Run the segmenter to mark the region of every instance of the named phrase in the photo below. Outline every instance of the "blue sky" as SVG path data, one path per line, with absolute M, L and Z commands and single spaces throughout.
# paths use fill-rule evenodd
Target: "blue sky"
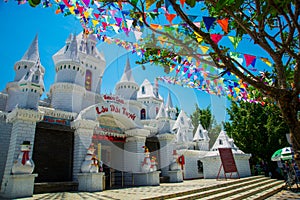
M 45 87 L 45 94 L 49 91 L 50 85 L 54 83 L 55 75 L 54 64 L 51 56 L 64 46 L 65 41 L 70 33 L 78 33 L 82 31 L 79 21 L 72 16 L 65 17 L 61 14 L 55 14 L 53 8 L 41 8 L 41 5 L 34 9 L 28 5 L 18 5 L 14 0 L 7 3 L 0 1 L 0 18 L 1 30 L 0 35 L 1 39 L 0 52 L 0 71 L 1 75 L 0 84 L 0 91 L 4 90 L 7 82 L 13 81 L 15 74 L 13 68 L 15 62 L 20 60 L 37 33 L 39 37 L 39 49 L 41 58 L 41 62 L 45 68 L 46 72 L 44 77 Z M 122 75 L 126 58 L 130 57 L 134 77 L 137 83 L 141 84 L 146 77 L 152 83 L 156 76 L 165 75 L 162 68 L 150 65 L 146 65 L 146 69 L 144 70 L 134 62 L 137 58 L 136 54 L 128 53 L 122 48 L 104 43 L 99 42 L 98 49 L 104 53 L 107 65 L 105 70 L 101 89 L 102 93 L 110 93 L 114 91 L 114 86 L 119 80 Z M 225 97 L 212 96 L 194 89 L 185 88 L 175 85 L 166 84 L 159 82 L 160 87 L 159 91 L 162 97 L 166 98 L 169 90 L 173 99 L 173 103 L 185 111 L 190 114 L 194 111 L 196 102 L 200 108 L 206 108 L 209 104 L 218 122 L 227 120 L 226 107 L 229 103 Z

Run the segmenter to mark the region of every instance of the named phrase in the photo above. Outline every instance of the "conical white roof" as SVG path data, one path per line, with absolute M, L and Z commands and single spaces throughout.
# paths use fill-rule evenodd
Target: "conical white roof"
M 168 109 L 173 108 L 173 105 L 170 93 L 169 91 L 168 94 L 166 105 L 167 110 Z
M 182 129 L 190 129 L 191 127 L 191 122 L 183 110 L 181 110 L 173 127 L 172 130 L 175 130 L 179 128 L 180 127 Z
M 208 131 L 204 129 L 202 125 L 200 124 L 199 124 L 195 133 L 194 138 L 193 136 L 193 141 L 197 141 L 201 140 L 208 141 L 211 139 L 208 137 Z
M 165 118 L 167 117 L 167 115 L 165 107 L 163 103 L 161 103 L 161 105 L 159 109 L 158 114 L 157 113 L 156 119 Z
M 186 136 L 184 131 L 182 131 L 180 127 L 179 127 L 176 133 L 176 142 L 179 143 L 183 143 L 187 142 Z
M 129 58 L 127 58 L 126 66 L 125 67 L 124 72 L 120 81 L 121 82 L 135 82 L 134 78 L 133 77 L 131 69 L 130 64 Z
M 78 54 L 78 50 L 76 36 L 74 35 L 71 40 L 69 47 L 66 51 L 64 55 L 64 59 L 69 60 L 75 61 L 79 62 Z
M 85 45 L 88 39 L 89 40 L 95 40 L 95 36 L 90 34 L 87 38 L 81 31 L 75 38 L 75 34 L 74 37 L 70 34 L 66 41 L 66 45 L 64 46 L 57 52 L 52 56 L 54 63 L 56 64 L 60 61 L 65 59 L 66 47 L 67 45 L 71 45 L 72 40 L 76 38 L 77 54 L 80 52 L 85 54 L 86 52 L 83 48 L 79 48 L 84 44 Z M 95 54 L 92 55 L 99 59 L 100 59 L 105 62 L 105 59 L 103 54 L 98 51 L 98 48 L 94 48 L 94 50 Z M 67 57 L 68 61 L 70 58 L 71 57 Z M 67 51 L 71 48 L 69 47 L 68 47 Z M 72 52 L 74 52 L 74 48 L 73 50 Z M 72 46 L 74 47 L 74 45 Z
M 38 36 L 37 34 L 29 47 L 23 56 L 21 60 L 24 60 L 37 62 L 39 60 L 40 56 L 39 57 L 38 42 Z
M 144 79 L 143 83 L 140 86 L 140 88 L 137 94 L 137 98 L 148 98 L 152 97 L 153 98 L 157 98 L 155 94 L 154 95 L 154 90 L 153 86 L 148 79 Z M 162 98 L 158 93 L 158 97 L 161 101 L 162 99 Z M 141 91 L 144 90 L 144 93 Z M 145 89 L 142 89 L 143 88 Z
M 232 139 L 228 137 L 225 131 L 222 130 L 216 140 L 212 148 L 211 149 L 212 151 L 216 151 L 220 148 L 233 148 L 237 147 L 233 144 L 234 143 L 229 140 Z

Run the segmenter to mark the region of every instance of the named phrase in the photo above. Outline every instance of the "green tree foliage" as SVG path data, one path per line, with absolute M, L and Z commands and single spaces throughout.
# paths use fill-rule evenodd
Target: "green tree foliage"
M 216 140 L 218 136 L 222 129 L 222 124 L 217 124 L 216 122 L 214 123 L 213 123 L 212 127 L 209 131 L 208 134 L 210 139 L 209 144 L 210 147 L 212 147 Z
M 217 123 L 214 116 L 212 114 L 210 106 L 207 107 L 203 109 L 200 109 L 196 103 L 195 106 L 195 110 L 190 116 L 193 126 L 195 127 L 194 132 L 195 133 L 200 122 L 204 129 L 205 129 L 208 131 L 208 135 L 210 139 L 209 146 L 212 147 L 221 130 L 222 130 L 222 125 Z
M 207 64 L 217 70 L 217 74 L 213 74 L 208 81 L 214 81 L 221 77 L 231 76 L 231 81 L 253 86 L 265 97 L 270 98 L 280 109 L 283 118 L 289 127 L 294 150 L 300 158 L 300 123 L 297 117 L 300 107 L 299 95 L 300 89 L 300 0 L 272 0 L 268 1 L 260 0 L 179 0 L 124 0 L 120 1 L 112 0 L 91 1 L 91 4 L 97 3 L 99 10 L 109 10 L 112 6 L 117 7 L 122 14 L 122 18 L 131 20 L 134 30 L 146 29 L 151 31 L 147 38 L 140 41 L 143 50 L 142 57 L 139 63 L 143 64 L 148 62 L 163 66 L 167 74 L 172 66 L 185 66 L 186 61 L 190 59 L 195 63 Z M 225 30 L 211 28 L 218 37 L 226 35 L 246 39 L 249 46 L 257 48 L 259 54 L 268 58 L 270 62 L 270 69 L 261 73 L 251 70 L 246 66 L 238 62 L 231 54 L 235 51 L 232 46 L 220 44 L 213 39 L 210 31 L 203 24 L 199 26 L 195 24 L 191 15 L 196 13 L 198 17 L 209 16 L 219 20 L 228 19 L 228 25 Z M 162 21 L 166 21 L 166 17 L 170 18 L 175 17 L 177 26 L 172 26 L 172 19 L 168 25 L 158 27 Z M 200 47 L 207 46 L 209 50 L 205 54 Z M 200 85 L 201 80 L 196 79 L 193 84 Z M 82 16 L 81 21 L 89 21 L 84 16 L 88 11 Z M 158 25 L 154 27 L 152 23 L 155 19 Z M 130 10 L 124 13 L 123 7 Z M 110 20 L 106 16 L 100 19 Z M 247 54 L 247 47 L 242 54 Z M 257 69 L 265 68 L 256 65 Z M 300 159 L 296 163 L 300 166 Z M 124 22 L 124 30 L 127 30 Z M 100 32 L 104 31 L 103 26 Z
M 266 106 L 262 106 L 258 104 L 252 104 L 245 102 L 241 102 L 239 103 L 233 102 L 228 110 L 228 113 L 230 117 L 230 122 L 226 122 L 224 127 L 228 135 L 234 139 L 236 145 L 244 152 L 252 154 L 252 160 L 254 164 L 260 160 L 264 160 L 269 162 L 272 155 L 275 151 L 279 149 L 284 147 L 289 146 L 286 138 L 286 134 L 289 130 L 287 125 L 284 121 L 281 114 L 280 109 L 276 106 L 271 104 Z
M 300 52 L 300 0 L 277 0 L 271 1 L 255 0 L 257 1 L 247 0 L 243 1 L 225 0 L 220 1 L 216 0 L 186 0 L 184 5 L 181 5 L 182 1 L 170 0 L 148 0 L 135 2 L 135 8 L 132 16 L 148 28 L 154 33 L 143 41 L 146 50 L 140 63 L 145 63 L 150 62 L 161 65 L 165 68 L 165 72 L 169 72 L 171 66 L 182 65 L 187 57 L 191 57 L 195 60 L 202 63 L 207 64 L 222 71 L 214 79 L 232 74 L 242 82 L 252 86 L 260 92 L 265 97 L 267 97 L 279 107 L 283 118 L 289 127 L 291 138 L 296 155 L 300 158 L 300 122 L 297 116 L 300 109 Z M 255 47 L 262 55 L 266 56 L 270 59 L 271 69 L 260 73 L 250 70 L 235 59 L 230 54 L 235 50 L 228 46 L 220 45 L 212 39 L 211 35 L 204 25 L 197 26 L 189 15 L 194 14 L 189 10 L 200 10 L 208 16 L 218 19 L 228 19 L 228 26 L 226 31 L 218 31 L 214 32 L 221 35 L 229 35 L 242 38 L 249 38 L 248 44 Z M 154 28 L 150 26 L 151 21 L 158 18 L 159 14 L 157 16 L 144 12 L 154 5 L 158 9 L 163 6 L 175 12 L 181 28 L 171 29 L 167 26 L 160 29 Z M 208 54 L 202 53 L 200 46 L 209 46 Z M 168 45 L 164 47 L 159 39 L 161 36 Z M 298 159 L 297 163 L 300 168 L 300 159 Z M 244 55 L 247 53 L 247 49 L 245 49 Z
M 209 130 L 211 129 L 213 120 L 214 120 L 214 117 L 211 112 L 210 106 L 207 107 L 203 109 L 200 109 L 196 103 L 195 106 L 195 111 L 191 114 L 190 118 L 191 118 L 193 126 L 195 127 L 194 132 L 195 132 L 200 122 L 204 129 Z

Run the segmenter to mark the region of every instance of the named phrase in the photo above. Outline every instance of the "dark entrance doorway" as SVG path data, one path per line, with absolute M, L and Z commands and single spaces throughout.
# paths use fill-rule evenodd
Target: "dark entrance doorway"
M 160 145 L 158 138 L 155 136 L 151 137 L 146 138 L 146 142 L 145 144 L 151 154 L 151 156 L 155 156 L 157 161 L 160 161 L 160 157 L 159 153 Z M 158 164 L 157 168 L 160 169 L 160 162 L 158 162 Z
M 37 173 L 38 175 L 35 180 L 36 183 L 47 182 L 59 182 L 72 181 L 73 159 L 74 134 L 74 130 L 70 129 L 68 126 L 58 125 L 41 122 L 37 124 L 33 152 L 33 156 L 32 158 L 35 163 L 34 173 Z

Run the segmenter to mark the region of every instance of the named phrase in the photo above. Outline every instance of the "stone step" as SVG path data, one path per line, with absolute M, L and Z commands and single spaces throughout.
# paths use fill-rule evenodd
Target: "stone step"
M 268 188 L 262 188 L 264 189 L 260 191 L 260 192 L 250 196 L 250 197 L 244 199 L 249 200 L 262 200 L 267 198 L 281 191 L 284 186 L 284 181 L 276 181 L 279 183 L 274 186 L 267 189 Z
M 259 178 L 251 180 L 251 179 L 245 182 L 238 183 L 220 187 L 221 188 L 218 188 L 207 190 L 202 191 L 197 193 L 193 193 L 189 195 L 187 195 L 180 197 L 172 198 L 173 200 L 186 199 L 200 199 L 198 198 L 205 199 L 219 199 L 228 197 L 228 196 L 236 194 L 245 190 L 247 190 L 242 188 L 250 188 L 250 186 L 255 187 L 262 184 L 270 182 L 270 180 L 264 177 L 259 177 Z
M 267 189 L 280 185 L 282 185 L 281 182 L 278 182 L 271 179 L 269 179 L 269 180 L 253 184 L 252 184 L 236 189 L 221 193 L 221 194 L 212 195 L 206 198 L 204 198 L 202 199 L 209 200 L 227 199 L 236 200 L 244 199 L 246 198 L 259 193 Z
M 219 184 L 214 185 L 196 189 L 186 191 L 182 192 L 167 194 L 163 195 L 159 195 L 155 197 L 148 198 L 144 198 L 144 200 L 157 199 L 157 200 L 162 199 L 184 199 L 187 195 L 187 200 L 191 196 L 201 192 L 209 192 L 213 193 L 213 191 L 219 189 L 221 190 L 229 186 L 234 187 L 234 186 L 237 187 L 242 184 L 253 181 L 256 182 L 265 180 L 267 179 L 263 176 L 253 176 L 249 177 L 246 177 L 241 179 L 231 180 L 230 181 Z
M 70 181 L 71 182 L 53 182 L 35 183 L 34 186 L 34 194 L 46 193 L 55 192 L 59 192 L 74 191 L 78 191 L 78 182 L 74 182 Z

